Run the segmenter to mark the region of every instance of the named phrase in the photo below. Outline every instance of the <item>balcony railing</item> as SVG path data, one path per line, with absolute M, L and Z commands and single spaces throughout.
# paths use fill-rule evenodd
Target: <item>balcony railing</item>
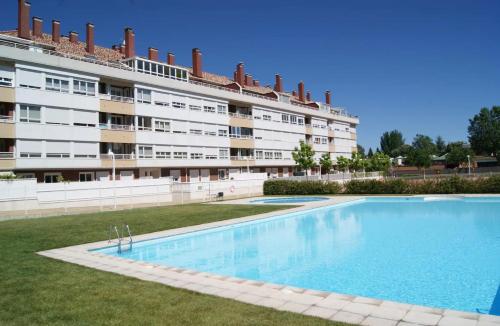
M 230 134 L 229 137 L 233 139 L 253 139 L 253 135 L 244 135 Z
M 133 153 L 129 153 L 131 154 L 114 154 L 114 158 L 117 160 L 128 160 L 135 159 L 135 154 Z M 109 154 L 100 154 L 100 159 L 104 159 L 109 160 L 113 158 L 113 155 Z
M 102 99 L 119 102 L 128 103 L 134 103 L 134 98 L 121 96 L 106 94 L 99 94 L 100 98 Z
M 14 121 L 14 117 L 12 116 L 0 115 L 0 122 L 9 123 L 13 123 Z
M 242 89 L 242 94 L 250 96 L 267 100 L 276 101 L 278 101 L 279 100 L 271 97 L 270 97 L 258 94 L 257 94 L 243 90 Z
M 229 91 L 235 93 L 240 93 L 240 91 L 238 90 L 233 89 L 225 87 L 212 84 L 190 79 L 189 82 L 189 83 L 206 87 L 217 89 L 225 91 Z
M 239 118 L 245 119 L 252 120 L 252 115 L 237 113 L 229 112 L 228 114 L 230 117 Z
M 254 160 L 254 156 L 232 156 L 231 155 L 230 160 L 239 161 Z
M 15 155 L 15 153 L 13 152 L 0 152 L 0 159 L 13 159 Z
M 133 125 L 124 125 L 112 124 L 100 123 L 99 125 L 100 129 L 116 130 L 125 131 L 133 131 L 135 130 L 135 126 Z

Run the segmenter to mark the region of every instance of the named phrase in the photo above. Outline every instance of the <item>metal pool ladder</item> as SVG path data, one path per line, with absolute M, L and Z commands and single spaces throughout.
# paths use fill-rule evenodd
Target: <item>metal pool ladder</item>
M 133 240 L 130 229 L 128 225 L 129 224 L 123 224 L 121 230 L 121 235 L 116 225 L 110 225 L 109 232 L 108 243 L 116 243 L 117 247 L 118 253 L 122 253 L 124 251 L 132 250 Z M 116 234 L 117 237 L 115 241 L 112 238 L 113 234 Z M 124 233 L 127 232 L 127 234 Z

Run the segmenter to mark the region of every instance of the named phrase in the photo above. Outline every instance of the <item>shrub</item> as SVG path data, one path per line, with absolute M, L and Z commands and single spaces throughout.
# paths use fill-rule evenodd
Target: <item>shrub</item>
M 337 194 L 341 192 L 342 188 L 339 184 L 335 182 L 315 181 L 305 181 L 283 180 L 268 180 L 264 182 L 264 195 L 303 195 L 326 194 Z

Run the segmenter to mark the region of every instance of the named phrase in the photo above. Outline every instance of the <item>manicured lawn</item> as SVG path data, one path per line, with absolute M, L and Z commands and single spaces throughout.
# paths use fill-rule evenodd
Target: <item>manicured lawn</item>
M 286 325 L 333 325 L 325 320 L 249 305 L 226 299 L 210 296 L 96 270 L 54 260 L 37 255 L 39 251 L 107 239 L 107 231 L 110 224 L 128 223 L 135 234 L 139 234 L 267 212 L 280 209 L 287 206 L 215 205 L 197 205 L 175 206 L 59 217 L 0 222 L 0 325 L 31 325 L 35 324 L 126 325 Z

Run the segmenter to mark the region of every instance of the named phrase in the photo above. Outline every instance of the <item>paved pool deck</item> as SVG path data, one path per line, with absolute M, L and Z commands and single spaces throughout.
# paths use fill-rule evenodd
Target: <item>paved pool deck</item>
M 496 316 L 422 306 L 330 292 L 312 290 L 288 286 L 224 276 L 175 267 L 154 264 L 111 256 L 90 250 L 109 246 L 108 240 L 39 252 L 43 256 L 100 270 L 119 274 L 184 289 L 235 300 L 250 304 L 303 314 L 341 322 L 364 325 L 383 326 L 437 325 L 442 326 L 500 326 L 500 316 Z M 170 236 L 238 223 L 262 219 L 273 216 L 325 206 L 353 201 L 364 198 L 363 196 L 338 196 L 322 202 L 301 203 L 302 206 L 280 211 L 157 232 L 134 236 L 134 242 Z M 212 204 L 250 204 L 252 198 L 220 202 Z

